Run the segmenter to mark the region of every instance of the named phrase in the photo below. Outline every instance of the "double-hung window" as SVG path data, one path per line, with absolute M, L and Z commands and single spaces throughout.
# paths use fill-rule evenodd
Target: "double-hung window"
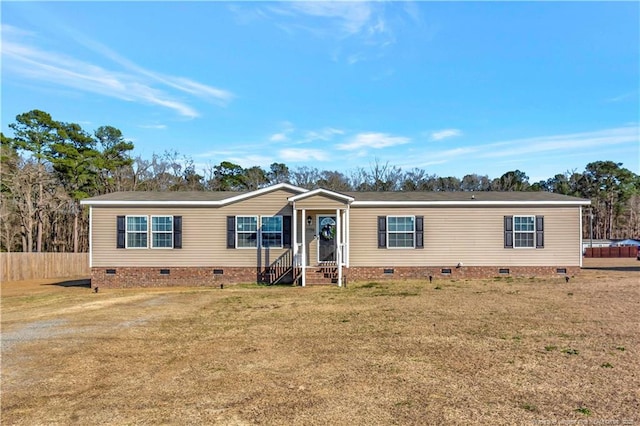
M 129 248 L 138 249 L 143 248 L 178 249 L 182 249 L 182 216 L 174 216 L 166 215 L 162 216 L 132 215 L 118 215 L 116 218 L 116 248 L 121 249 Z
M 148 232 L 148 220 L 147 216 L 126 216 L 126 248 L 147 248 L 148 246 L 147 238 Z
M 282 216 L 261 216 L 261 246 L 264 247 L 281 248 L 283 245 L 283 220 Z
M 415 216 L 387 216 L 387 248 L 415 248 Z
M 236 247 L 241 248 L 248 248 L 257 247 L 258 225 L 258 216 L 236 216 L 236 236 L 237 240 Z
M 535 248 L 535 236 L 536 232 L 535 225 L 535 216 L 514 216 L 513 219 L 514 245 L 515 248 Z
M 254 215 L 252 216 L 227 216 L 226 220 L 227 228 L 226 240 L 228 249 L 243 248 L 287 248 L 291 247 L 291 216 L 262 216 Z
M 173 216 L 151 216 L 151 248 L 173 248 Z
M 283 221 L 282 216 L 236 216 L 236 236 L 237 242 L 236 247 L 241 248 L 253 248 L 258 247 L 258 243 L 262 247 L 266 247 L 279 248 L 283 247 Z

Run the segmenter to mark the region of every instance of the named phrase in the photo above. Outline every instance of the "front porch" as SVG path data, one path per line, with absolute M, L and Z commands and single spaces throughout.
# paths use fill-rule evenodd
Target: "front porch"
M 292 223 L 292 231 L 293 271 L 294 283 L 298 283 L 302 286 L 309 284 L 336 284 L 341 287 L 344 283 L 345 269 L 349 267 L 349 208 L 353 198 L 345 195 L 322 189 L 311 191 L 288 198 L 293 210 Z

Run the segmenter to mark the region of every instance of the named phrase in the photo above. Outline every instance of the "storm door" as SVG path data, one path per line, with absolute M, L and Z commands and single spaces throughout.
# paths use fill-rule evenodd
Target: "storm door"
M 332 216 L 318 216 L 317 221 L 318 249 L 318 262 L 336 262 L 336 215 Z

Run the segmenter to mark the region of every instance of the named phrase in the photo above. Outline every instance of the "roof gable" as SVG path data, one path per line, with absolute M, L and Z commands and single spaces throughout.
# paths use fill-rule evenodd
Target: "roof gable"
M 341 201 L 347 204 L 349 204 L 355 200 L 355 198 L 351 196 L 328 190 L 323 188 L 319 188 L 314 190 L 303 193 L 290 197 L 289 196 L 289 201 L 292 202 L 300 201 L 312 197 L 316 197 L 318 196 L 332 199 Z

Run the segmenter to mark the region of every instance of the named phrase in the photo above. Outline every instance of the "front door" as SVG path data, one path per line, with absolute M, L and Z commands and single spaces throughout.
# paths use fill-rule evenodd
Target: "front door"
M 336 262 L 336 215 L 332 216 L 318 216 L 317 221 L 318 249 L 318 262 Z

